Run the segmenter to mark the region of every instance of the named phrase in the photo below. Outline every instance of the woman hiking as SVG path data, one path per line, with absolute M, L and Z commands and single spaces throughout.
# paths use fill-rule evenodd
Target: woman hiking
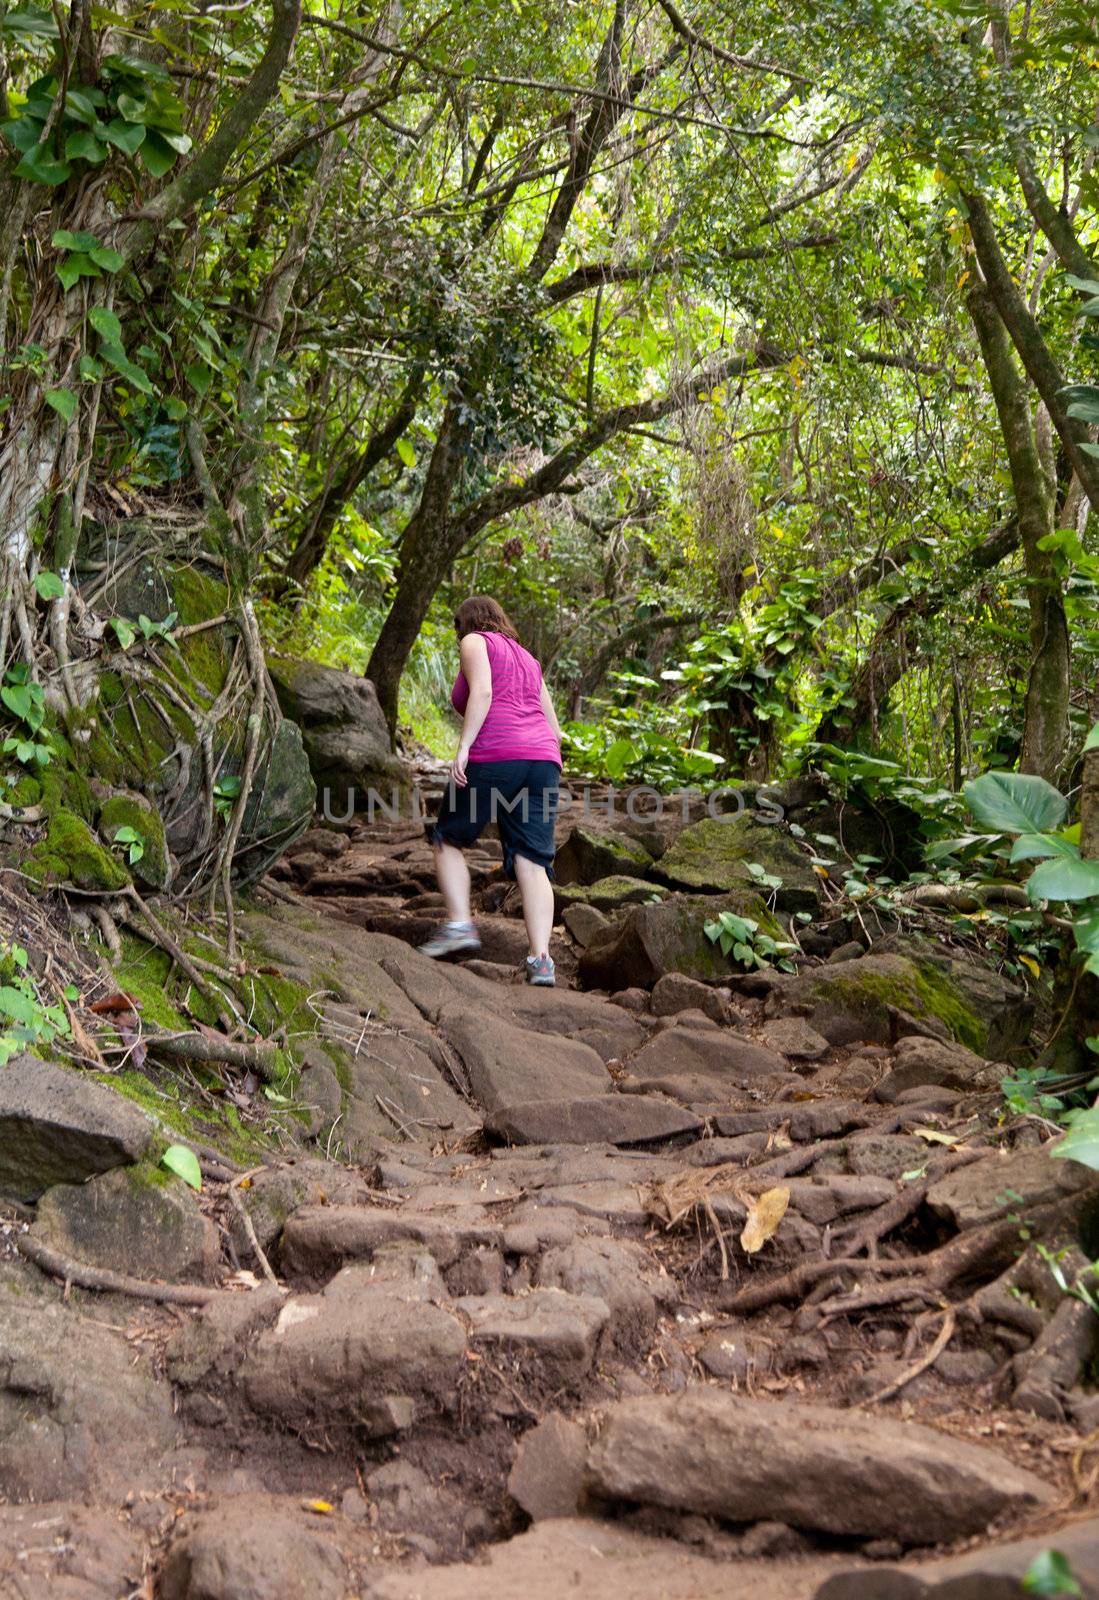
M 460 669 L 450 699 L 464 720 L 440 815 L 431 833 L 439 886 L 445 900 L 448 920 L 421 949 L 432 958 L 474 953 L 482 947 L 471 916 L 469 871 L 462 853 L 491 821 L 497 824 L 503 848 L 505 874 L 519 883 L 529 947 L 524 970 L 527 983 L 550 988 L 555 982 L 555 969 L 548 948 L 553 919 L 552 859 L 561 761 L 560 728 L 537 660 L 519 643 L 514 626 L 500 605 L 488 596 L 472 596 L 458 607 L 454 621 L 460 645 Z

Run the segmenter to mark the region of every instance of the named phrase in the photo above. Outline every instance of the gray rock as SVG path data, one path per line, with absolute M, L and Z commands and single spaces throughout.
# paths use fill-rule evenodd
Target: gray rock
M 134 1351 L 118 1334 L 84 1318 L 71 1306 L 37 1303 L 23 1291 L 17 1300 L 9 1288 L 0 1298 L 0 1495 L 13 1502 L 91 1496 L 117 1502 L 129 1491 L 145 1488 L 177 1439 L 169 1389 L 153 1377 L 144 1360 L 135 1363 Z
M 138 1530 L 103 1512 L 101 1508 L 54 1501 L 53 1503 L 0 1507 L 0 1594 L 7 1600 L 108 1600 L 131 1594 L 143 1570 L 146 1546 Z
M 46 1244 L 78 1262 L 118 1271 L 131 1277 L 181 1283 L 208 1282 L 215 1278 L 220 1255 L 218 1234 L 212 1222 L 204 1216 L 190 1187 L 165 1169 L 144 1165 L 99 1175 L 83 1185 L 59 1185 L 47 1191 L 39 1201 L 32 1234 Z
M 466 1249 L 496 1244 L 500 1231 L 479 1211 L 474 1220 L 463 1216 L 416 1213 L 409 1208 L 391 1209 L 378 1206 L 354 1206 L 320 1205 L 300 1208 L 287 1219 L 282 1235 L 281 1264 L 291 1282 L 305 1287 L 327 1283 L 342 1266 L 348 1262 L 371 1259 L 380 1247 L 408 1240 L 423 1245 L 443 1270 L 452 1266 Z
M 261 1334 L 241 1368 L 242 1385 L 251 1409 L 291 1427 L 358 1428 L 369 1437 L 386 1437 L 407 1426 L 421 1409 L 432 1409 L 453 1397 L 466 1348 L 464 1327 L 454 1315 L 419 1298 L 393 1292 L 389 1284 L 372 1285 L 361 1280 L 355 1285 L 330 1286 L 324 1295 L 294 1297 L 285 1302 L 274 1325 Z
M 662 1506 L 717 1516 L 735 1522 L 777 1518 L 794 1526 L 844 1536 L 896 1538 L 906 1544 L 938 1542 L 976 1534 L 1004 1512 L 1017 1514 L 1053 1504 L 1053 1492 L 1039 1477 L 1015 1467 L 1001 1455 L 925 1428 L 813 1405 L 760 1401 L 709 1390 L 668 1397 L 621 1402 L 608 1411 L 600 1436 L 589 1453 L 588 1479 L 600 1498 Z
M 554 1411 L 525 1434 L 519 1443 L 516 1459 L 508 1478 L 508 1490 L 512 1497 L 533 1520 L 575 1516 L 583 1503 L 587 1443 L 584 1428 Z
M 246 1495 L 219 1502 L 215 1507 L 181 1522 L 158 1581 L 158 1593 L 165 1600 L 270 1600 L 277 1595 L 280 1600 L 343 1600 L 348 1591 L 346 1567 L 333 1542 L 308 1525 L 297 1499 Z
M 698 1359 L 713 1376 L 744 1384 L 750 1377 L 769 1374 L 774 1364 L 774 1352 L 766 1340 L 743 1332 L 736 1328 L 716 1330 L 707 1336 L 697 1351 Z
M 713 987 L 678 973 L 669 973 L 658 979 L 652 991 L 651 1008 L 654 1015 L 664 1017 L 692 1009 L 698 1009 L 715 1022 L 728 1022 L 733 1015 L 726 997 Z
M 358 811 L 366 807 L 368 792 L 372 787 L 387 804 L 393 790 L 407 791 L 411 777 L 406 765 L 393 754 L 386 726 L 372 682 L 359 675 L 327 667 L 315 662 L 270 655 L 268 665 L 283 714 L 301 726 L 306 753 L 319 799 L 328 788 L 333 815 L 343 816 L 351 788 L 355 791 Z
M 606 1094 L 584 1099 L 535 1101 L 504 1107 L 486 1117 L 485 1130 L 517 1145 L 607 1143 L 626 1146 L 698 1131 L 703 1124 L 691 1112 L 659 1095 L 633 1096 Z
M 576 1377 L 591 1369 L 598 1341 L 611 1316 L 606 1302 L 591 1296 L 570 1294 L 557 1289 L 541 1288 L 519 1296 L 494 1295 L 462 1298 L 455 1303 L 470 1322 L 469 1341 L 473 1348 L 486 1347 L 518 1359 L 522 1363 L 536 1361 L 560 1379 Z
M 395 1134 L 431 1145 L 445 1132 L 452 1138 L 477 1132 L 479 1116 L 445 1079 L 423 1041 L 398 1032 L 368 1032 L 358 1053 L 348 1055 L 348 1091 L 339 1132 L 353 1158 L 372 1156 L 378 1139 L 392 1139 Z
M 846 1146 L 846 1164 L 851 1173 L 856 1175 L 897 1180 L 905 1173 L 925 1168 L 931 1155 L 929 1144 L 918 1138 L 905 1135 L 885 1135 L 867 1132 L 850 1139 Z
M 785 1060 L 775 1052 L 726 1030 L 693 1029 L 676 1026 L 650 1039 L 630 1061 L 631 1075 L 642 1080 L 697 1074 L 726 1087 L 745 1087 L 757 1084 L 771 1075 L 789 1076 Z
M 818 1060 L 827 1053 L 830 1047 L 829 1042 L 802 1018 L 798 1017 L 774 1018 L 763 1030 L 763 1040 L 771 1048 L 792 1059 L 813 1061 Z
M 568 906 L 564 911 L 561 919 L 568 931 L 580 946 L 584 947 L 595 937 L 609 928 L 610 924 L 608 917 L 593 905 L 584 903 L 577 903 Z
M 988 1061 L 952 1041 L 947 1043 L 924 1037 L 910 1037 L 897 1040 L 893 1053 L 893 1066 L 875 1087 L 874 1096 L 881 1103 L 893 1104 L 901 1095 L 916 1089 L 943 1088 L 958 1091 L 995 1087 L 1006 1068 L 991 1067 Z
M 0 1066 L 0 1193 L 23 1200 L 33 1200 L 54 1184 L 79 1182 L 96 1174 L 139 1161 L 150 1150 L 155 1130 L 147 1118 L 127 1100 L 87 1075 L 25 1053 Z
M 1099 1187 L 1099 1174 L 1072 1160 L 1052 1159 L 1048 1147 L 1042 1147 L 995 1154 L 943 1176 L 928 1190 L 927 1205 L 957 1229 L 977 1227 L 1013 1211 L 1053 1201 L 1080 1190 Z
M 490 1113 L 515 1104 L 540 1100 L 556 1101 L 569 1096 L 584 1098 L 609 1092 L 612 1086 L 603 1061 L 593 1048 L 564 1036 L 549 1041 L 540 1034 L 502 1020 L 498 1015 L 474 1014 L 463 1009 L 443 1007 L 438 1024 L 463 1061 L 474 1097 Z
M 538 1286 L 564 1290 L 574 1295 L 591 1296 L 603 1302 L 610 1309 L 612 1334 L 617 1344 L 635 1346 L 651 1336 L 657 1322 L 657 1296 L 666 1289 L 649 1254 L 634 1242 L 588 1235 L 544 1253 L 535 1275 Z

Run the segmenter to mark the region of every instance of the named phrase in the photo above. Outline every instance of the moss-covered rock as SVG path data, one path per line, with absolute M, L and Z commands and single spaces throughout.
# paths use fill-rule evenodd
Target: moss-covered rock
M 707 817 L 683 830 L 654 870 L 654 876 L 673 887 L 708 893 L 723 893 L 741 886 L 750 886 L 759 879 L 757 869 L 780 880 L 778 888 L 773 890 L 775 903 L 782 910 L 816 912 L 820 899 L 820 883 L 811 863 L 780 824 L 759 822 L 749 815 L 716 818 Z
M 623 832 L 615 830 L 598 831 L 589 827 L 575 826 L 557 852 L 554 864 L 555 879 L 561 886 L 577 886 L 592 885 L 602 879 L 613 877 L 641 878 L 653 863 L 652 853 L 638 840 Z
M 937 957 L 920 941 L 906 953 L 882 941 L 866 956 L 821 967 L 787 980 L 768 997 L 768 1015 L 807 1014 L 810 1025 L 835 1045 L 867 1041 L 887 1044 L 918 1031 L 955 1040 L 980 1055 L 1001 1060 L 1026 1037 L 1031 1013 L 1022 993 L 991 971 L 946 951 Z
M 59 806 L 50 818 L 45 839 L 35 846 L 26 860 L 24 869 L 32 880 L 45 888 L 70 883 L 81 889 L 103 892 L 119 891 L 131 883 L 129 872 L 95 836 L 89 825 L 76 813 Z
M 103 805 L 99 819 L 99 830 L 103 837 L 113 844 L 120 829 L 129 828 L 139 835 L 143 846 L 141 855 L 132 865 L 133 876 L 156 890 L 166 890 L 171 882 L 172 870 L 166 843 L 164 826 L 158 810 L 147 800 L 133 795 L 119 795 L 111 798 Z M 129 847 L 120 847 L 127 853 Z
M 669 890 L 650 881 L 630 876 L 614 875 L 600 879 L 594 883 L 565 886 L 555 884 L 555 901 L 558 915 L 569 906 L 583 904 L 591 906 L 602 912 L 609 912 L 626 905 L 651 903 L 665 898 Z
M 579 973 L 582 986 L 616 991 L 631 987 L 649 988 L 665 973 L 678 973 L 707 982 L 727 977 L 737 969 L 704 932 L 705 924 L 724 910 L 756 920 L 761 931 L 778 940 L 784 937 L 783 929 L 758 895 L 747 891 L 736 891 L 724 896 L 697 896 L 671 895 L 660 903 L 633 907 L 617 918 L 605 936 L 599 936 L 584 949 L 580 957 Z
M 143 1279 L 159 1279 L 170 1282 L 211 1281 L 216 1271 L 219 1252 L 216 1230 L 200 1211 L 194 1194 L 183 1181 L 157 1166 L 145 1165 L 118 1169 L 79 1185 L 61 1185 L 48 1190 L 39 1201 L 32 1233 L 67 1257 Z

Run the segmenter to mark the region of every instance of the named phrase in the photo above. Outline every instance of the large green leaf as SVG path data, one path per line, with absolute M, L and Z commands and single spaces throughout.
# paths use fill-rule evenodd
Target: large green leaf
M 72 168 L 68 162 L 57 160 L 48 146 L 37 145 L 25 154 L 14 170 L 15 176 L 26 178 L 50 187 L 56 187 L 68 180 Z
M 971 812 L 981 825 L 996 832 L 1036 834 L 1054 830 L 1066 817 L 1068 806 L 1066 798 L 1050 784 L 1038 776 L 1026 774 L 989 772 L 965 785 L 963 793 Z
M 1043 862 L 1032 874 L 1026 886 L 1029 898 L 1035 902 L 1042 900 L 1063 900 L 1070 901 L 1087 900 L 1099 895 L 1099 861 L 1063 858 Z
M 121 322 L 116 314 L 106 308 L 97 306 L 90 309 L 88 315 L 88 320 L 95 331 L 110 344 L 117 345 L 121 343 L 122 333 Z
M 47 404 L 61 416 L 67 424 L 72 421 L 77 409 L 77 398 L 72 390 L 65 388 L 54 388 L 46 391 L 44 398 Z
M 1099 1169 L 1099 1106 L 1071 1113 L 1069 1117 L 1069 1130 L 1050 1152 L 1053 1158 L 1075 1160 L 1094 1169 Z
M 168 1147 L 161 1158 L 161 1164 L 178 1175 L 195 1190 L 201 1190 L 202 1184 L 201 1171 L 197 1157 L 191 1149 L 183 1145 L 176 1144 Z
M 1019 836 L 1015 841 L 1009 858 L 1013 862 L 1027 860 L 1059 857 L 1069 859 L 1078 859 L 1080 854 L 1078 845 L 1060 835 L 1044 834 L 1028 834 Z
M 54 39 L 58 38 L 58 28 L 54 17 L 47 11 L 28 8 L 0 16 L 0 31 L 21 34 L 26 36 Z

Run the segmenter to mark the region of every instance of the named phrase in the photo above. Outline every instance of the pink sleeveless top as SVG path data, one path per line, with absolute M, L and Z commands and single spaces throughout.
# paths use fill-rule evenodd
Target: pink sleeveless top
M 481 632 L 488 654 L 492 684 L 492 701 L 486 718 L 470 750 L 471 761 L 543 760 L 562 765 L 559 743 L 541 705 L 542 672 L 539 662 L 526 649 L 505 635 L 492 632 Z M 464 672 L 460 671 L 452 691 L 452 703 L 460 715 L 464 713 L 469 697 L 469 687 Z

